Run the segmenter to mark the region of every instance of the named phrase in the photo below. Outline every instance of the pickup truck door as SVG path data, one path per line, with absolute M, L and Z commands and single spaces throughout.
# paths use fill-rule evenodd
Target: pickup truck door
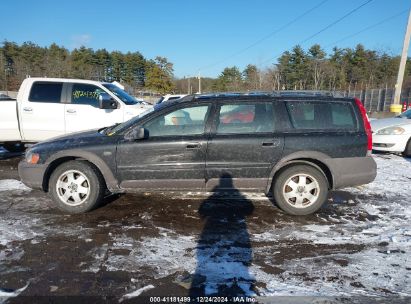
M 20 125 L 23 141 L 27 141 L 38 142 L 56 136 L 63 135 L 65 131 L 64 112 L 65 105 L 62 101 L 63 91 L 63 82 L 55 82 L 37 81 L 32 84 L 30 91 L 22 95 L 22 99 L 18 100 L 19 106 Z
M 69 83 L 67 89 L 68 94 L 67 99 L 68 102 L 65 109 L 65 123 L 66 127 L 65 129 L 66 133 L 76 132 L 86 130 L 99 128 L 123 122 L 123 104 L 119 105 L 117 109 L 99 109 L 99 97 L 100 93 L 106 93 L 104 90 L 97 86 L 91 84 L 77 83 Z

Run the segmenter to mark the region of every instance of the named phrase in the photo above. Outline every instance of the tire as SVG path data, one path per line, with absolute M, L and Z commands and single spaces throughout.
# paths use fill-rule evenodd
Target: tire
M 97 207 L 104 197 L 105 191 L 106 189 L 104 180 L 100 172 L 92 165 L 85 161 L 68 161 L 57 167 L 51 174 L 49 182 L 49 192 L 53 200 L 55 206 L 62 211 L 66 213 L 77 214 L 87 212 Z
M 19 152 L 23 152 L 25 149 L 24 144 L 5 143 L 3 146 L 7 151 L 14 153 Z
M 294 165 L 283 170 L 273 183 L 273 193 L 275 201 L 280 209 L 281 209 L 286 213 L 292 215 L 306 215 L 311 214 L 321 208 L 328 196 L 328 183 L 326 178 L 323 173 L 315 168 L 308 165 Z
M 411 157 L 411 138 L 410 138 L 403 153 L 404 156 Z

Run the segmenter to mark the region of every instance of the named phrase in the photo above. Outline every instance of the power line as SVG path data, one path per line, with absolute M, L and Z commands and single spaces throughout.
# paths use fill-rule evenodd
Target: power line
M 326 26 L 317 32 L 304 39 L 297 43 L 297 45 L 303 44 L 304 43 L 313 38 L 317 36 L 328 29 L 332 27 L 343 20 L 357 11 L 366 5 L 373 1 L 374 0 L 367 0 L 367 1 L 363 3 L 359 6 L 353 9 L 344 15 Z M 272 58 L 269 59 L 259 64 L 263 64 L 272 60 Z M 276 58 L 285 52 L 282 52 L 275 56 L 273 57 Z
M 351 15 L 366 5 L 373 1 L 374 0 L 368 0 L 359 6 L 355 8 L 346 14 L 328 25 L 319 31 L 310 36 L 299 43 L 300 44 L 302 44 L 310 40 L 318 35 L 323 32 L 340 22 L 344 19 Z
M 225 61 L 241 54 L 273 36 L 296 22 L 316 9 L 321 6 L 325 3 L 329 1 L 330 0 L 324 0 L 320 2 L 320 3 L 306 11 L 289 22 L 277 29 L 258 40 L 246 47 L 224 58 L 209 65 L 204 66 L 199 69 L 200 70 L 205 70 L 215 66 Z
M 404 14 L 410 10 L 408 9 L 405 10 L 400 12 L 387 18 L 380 21 L 361 30 L 357 32 L 344 37 L 332 43 L 326 45 L 325 48 L 330 46 L 335 45 L 341 42 L 358 35 L 362 33 L 372 29 L 385 23 L 399 16 Z

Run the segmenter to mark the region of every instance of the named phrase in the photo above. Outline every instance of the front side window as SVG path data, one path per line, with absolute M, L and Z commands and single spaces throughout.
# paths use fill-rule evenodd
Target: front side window
M 94 85 L 84 84 L 73 84 L 72 88 L 71 97 L 71 103 L 73 104 L 88 105 L 99 108 L 99 97 L 101 93 L 105 93 L 102 89 Z
M 224 105 L 221 106 L 219 112 L 219 118 L 217 130 L 217 134 L 231 134 L 235 133 L 238 134 L 261 133 L 274 132 L 273 104 L 270 102 L 266 102 L 264 103 L 244 103 Z
M 61 98 L 63 83 L 51 82 L 34 82 L 31 89 L 29 97 L 29 101 L 32 102 L 61 103 Z
M 201 105 L 203 106 L 198 106 L 183 108 L 161 115 L 146 123 L 143 127 L 147 129 L 150 137 L 163 136 L 193 135 L 200 135 L 204 133 L 204 129 L 210 106 L 208 105 Z
M 357 124 L 352 106 L 349 102 L 329 102 L 307 101 L 287 101 L 286 103 L 293 127 L 297 129 L 328 130 L 357 130 Z

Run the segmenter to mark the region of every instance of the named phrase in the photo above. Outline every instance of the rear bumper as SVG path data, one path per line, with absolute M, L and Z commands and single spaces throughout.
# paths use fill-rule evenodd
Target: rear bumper
M 343 188 L 344 187 L 355 186 L 365 184 L 372 182 L 375 178 L 377 173 L 377 166 L 375 160 L 370 156 L 365 157 L 339 158 L 331 159 L 327 159 L 325 162 L 330 169 L 333 176 L 333 189 Z
M 45 190 L 44 189 L 43 185 L 44 175 L 47 169 L 47 165 L 43 164 L 35 164 L 37 165 L 30 164 L 23 160 L 19 163 L 18 168 L 19 175 L 22 182 L 29 187 L 33 189 Z

